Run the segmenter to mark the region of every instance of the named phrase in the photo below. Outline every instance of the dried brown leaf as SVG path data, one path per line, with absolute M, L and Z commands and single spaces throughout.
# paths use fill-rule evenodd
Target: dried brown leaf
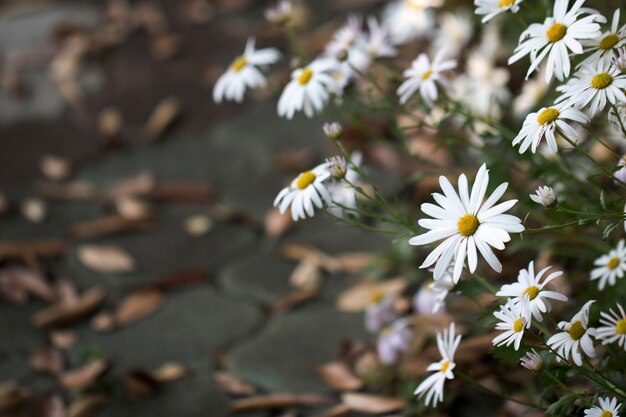
M 347 252 L 333 256 L 334 259 L 337 264 L 337 268 L 343 272 L 350 274 L 358 273 L 364 270 L 370 263 L 372 259 L 372 255 L 367 253 L 359 252 Z
M 109 245 L 103 245 L 87 244 L 79 247 L 77 251 L 77 256 L 84 265 L 93 270 L 98 272 L 113 273 L 129 272 L 135 270 L 135 261 L 127 252 L 117 246 Z
M 307 290 L 311 291 L 319 289 L 322 282 L 322 274 L 317 264 L 305 260 L 300 262 L 292 272 L 289 278 L 289 283 L 296 288 L 300 290 Z
M 179 363 L 175 362 L 168 362 L 163 364 L 158 368 L 152 372 L 152 377 L 160 383 L 172 382 L 187 378 L 190 374 L 189 370 L 183 365 Z
M 333 401 L 328 397 L 315 394 L 293 394 L 276 393 L 267 395 L 251 397 L 233 401 L 230 406 L 231 412 L 239 412 L 263 409 L 276 409 L 299 406 L 300 407 L 316 407 L 331 403 Z
M 147 289 L 158 289 L 166 291 L 193 284 L 203 283 L 210 279 L 213 274 L 211 270 L 205 269 L 199 269 L 195 270 L 186 270 L 173 273 L 160 278 L 146 285 L 139 286 L 140 288 Z
M 154 223 L 154 218 L 147 212 L 145 217 L 130 219 L 118 214 L 113 214 L 90 220 L 72 225 L 70 229 L 70 234 L 74 237 L 80 239 L 88 239 L 105 235 L 128 231 L 149 229 Z
M 30 390 L 19 386 L 16 381 L 9 381 L 0 385 L 0 412 L 10 411 L 25 403 L 31 396 Z
M 33 258 L 40 257 L 53 257 L 63 255 L 67 248 L 67 243 L 65 240 L 49 238 L 51 239 L 43 239 L 11 241 L 0 242 L 0 258 L 7 259 L 19 259 L 27 261 L 32 261 Z
M 350 411 L 350 407 L 345 404 L 340 404 L 324 411 L 320 414 L 315 415 L 314 417 L 345 417 L 349 415 Z
M 141 319 L 153 313 L 161 306 L 164 301 L 164 297 L 161 291 L 154 289 L 146 289 L 131 294 L 121 301 L 114 314 L 115 322 L 118 326 L 123 326 Z
M 153 396 L 159 388 L 159 384 L 150 373 L 142 370 L 133 370 L 124 377 L 123 386 L 125 395 L 130 399 L 135 401 L 147 398 Z
M 265 233 L 268 237 L 273 238 L 277 238 L 282 236 L 295 226 L 296 223 L 293 220 L 290 213 L 286 212 L 281 215 L 277 208 L 272 208 L 267 211 L 264 222 Z
M 312 290 L 297 290 L 292 292 L 281 298 L 272 305 L 271 312 L 274 314 L 281 314 L 290 310 L 319 296 L 319 289 L 314 289 Z
M 116 326 L 115 316 L 109 311 L 101 311 L 90 320 L 91 328 L 97 331 L 101 332 L 105 332 L 113 330 Z
M 378 294 L 399 294 L 405 289 L 408 284 L 405 278 L 400 277 L 390 280 L 384 281 L 362 280 L 354 286 L 343 292 L 337 299 L 337 308 L 341 311 L 361 311 L 367 308 L 372 302 L 372 298 Z
M 71 330 L 55 330 L 50 333 L 50 338 L 52 345 L 59 349 L 68 349 L 75 345 L 78 340 L 78 332 Z
M 213 377 L 219 387 L 223 392 L 234 395 L 239 395 L 246 396 L 253 395 L 256 391 L 255 387 L 250 384 L 246 382 L 238 376 L 229 372 L 221 371 L 213 373 Z
M 57 305 L 70 307 L 77 304 L 80 298 L 76 288 L 73 282 L 67 279 L 62 278 L 57 280 L 54 284 L 54 289 L 56 296 L 57 301 Z
M 149 204 L 133 196 L 128 195 L 120 197 L 115 200 L 115 207 L 120 216 L 128 220 L 140 220 L 152 217 L 152 210 Z
M 108 398 L 101 394 L 86 394 L 78 397 L 71 402 L 68 408 L 67 417 L 91 417 L 97 409 L 102 407 L 108 402 Z
M 27 299 L 28 294 L 32 294 L 46 301 L 51 302 L 55 301 L 55 294 L 52 288 L 41 274 L 35 271 L 22 267 L 8 267 L 0 269 L 0 294 L 9 301 L 15 304 L 23 304 Z
M 311 246 L 294 243 L 284 245 L 281 249 L 281 253 L 288 258 L 300 261 L 306 261 L 330 272 L 334 272 L 338 271 L 338 265 L 333 257 Z
M 159 138 L 173 123 L 180 116 L 182 109 L 180 101 L 174 97 L 168 97 L 159 102 L 150 116 L 146 124 L 145 129 L 152 140 Z
M 352 411 L 361 412 L 369 414 L 380 414 L 392 412 L 406 407 L 406 402 L 399 398 L 390 397 L 359 393 L 344 393 L 341 397 L 343 403 L 347 405 Z
M 47 346 L 43 346 L 33 352 L 30 358 L 30 365 L 35 371 L 47 373 L 55 375 L 61 372 L 64 366 L 64 359 L 62 353 L 56 348 Z
M 363 385 L 362 381 L 351 371 L 345 363 L 339 362 L 332 362 L 319 366 L 316 370 L 317 372 L 327 385 L 336 390 L 341 391 L 352 391 L 359 390 Z
M 65 372 L 59 375 L 59 383 L 64 389 L 71 390 L 83 390 L 91 386 L 100 375 L 109 367 L 109 363 L 103 359 L 99 359 L 77 368 Z
M 36 327 L 45 327 L 66 324 L 79 319 L 92 312 L 102 303 L 106 296 L 106 291 L 101 287 L 96 286 L 84 292 L 80 297 L 77 303 L 71 306 L 55 305 L 40 311 L 34 314 L 32 320 Z
M 137 174 L 138 175 L 123 179 L 111 185 L 104 190 L 103 190 L 102 194 L 105 199 L 115 200 L 126 196 L 138 196 L 145 195 L 152 191 L 156 185 L 156 180 L 153 174 L 144 171 Z

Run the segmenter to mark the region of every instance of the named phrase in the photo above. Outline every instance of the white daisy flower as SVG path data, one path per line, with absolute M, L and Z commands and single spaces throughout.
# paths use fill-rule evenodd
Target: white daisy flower
M 529 322 L 522 312 L 522 310 L 518 304 L 508 303 L 505 305 L 500 307 L 500 311 L 496 311 L 492 314 L 501 321 L 495 325 L 495 330 L 502 330 L 503 332 L 494 338 L 492 342 L 496 346 L 500 346 L 504 345 L 509 346 L 513 344 L 515 350 L 519 349 L 524 334 L 524 330 Z
M 339 64 L 336 60 L 328 58 L 320 58 L 315 60 L 305 67 L 294 70 L 291 75 L 291 80 L 284 89 L 278 101 L 278 115 L 283 116 L 289 119 L 293 118 L 296 111 L 303 111 L 307 117 L 312 117 L 316 112 L 320 112 L 326 104 L 329 98 L 329 90 L 335 82 L 330 74 Z
M 545 207 L 550 208 L 555 207 L 558 203 L 558 197 L 556 193 L 552 187 L 546 186 L 540 186 L 536 189 L 535 194 L 529 195 L 532 201 Z
M 432 63 L 426 54 L 422 53 L 413 61 L 410 68 L 404 71 L 403 75 L 406 79 L 400 86 L 397 91 L 401 104 L 405 104 L 415 92 L 419 90 L 421 97 L 429 106 L 433 106 L 438 97 L 437 84 L 447 88 L 448 83 L 441 75 L 442 72 L 455 68 L 457 64 L 455 60 L 444 60 L 445 50 L 441 50 L 435 57 Z
M 598 398 L 599 406 L 594 406 L 584 411 L 584 417 L 620 417 L 619 413 L 622 403 L 618 403 L 616 398 L 611 398 L 608 397 L 604 398 Z
M 387 26 L 380 24 L 374 16 L 370 16 L 367 21 L 368 25 L 368 32 L 365 49 L 371 58 L 390 57 L 396 56 L 397 52 L 394 46 L 391 42 L 389 29 Z
M 381 333 L 376 343 L 378 357 L 381 363 L 389 365 L 396 362 L 400 353 L 409 350 L 412 337 L 412 333 L 407 320 L 400 319 L 384 329 Z
M 561 358 L 568 359 L 571 357 L 576 365 L 581 366 L 583 364 L 581 352 L 591 358 L 595 357 L 596 353 L 591 337 L 596 335 L 596 329 L 592 328 L 588 328 L 589 322 L 589 308 L 596 300 L 592 300 L 587 302 L 577 314 L 568 322 L 562 321 L 557 325 L 563 331 L 552 336 L 547 342 L 550 347 L 558 352 L 557 360 L 561 361 Z
M 428 406 L 432 404 L 433 408 L 439 402 L 443 401 L 443 391 L 445 380 L 454 378 L 453 370 L 455 366 L 454 358 L 455 352 L 459 345 L 461 339 L 461 335 L 455 335 L 455 322 L 450 324 L 449 330 L 445 330 L 437 333 L 437 343 L 439 351 L 442 357 L 441 361 L 430 364 L 427 369 L 428 371 L 435 372 L 425 379 L 416 389 L 414 394 L 422 398 L 425 394 L 425 405 Z
M 519 218 L 504 213 L 518 201 L 510 200 L 496 204 L 508 187 L 508 183 L 503 183 L 483 202 L 490 178 L 485 164 L 479 168 L 470 196 L 466 175 L 459 175 L 458 183 L 459 193 L 457 193 L 447 178 L 440 176 L 439 181 L 444 194 L 434 193 L 433 197 L 439 206 L 429 203 L 421 204 L 421 211 L 435 219 L 419 219 L 419 225 L 431 231 L 414 237 L 409 240 L 410 245 L 424 245 L 443 240 L 426 258 L 420 268 L 427 268 L 436 262 L 434 270 L 434 279 L 441 278 L 451 262 L 455 262 L 453 277 L 455 282 L 458 282 L 467 256 L 470 271 L 475 272 L 477 264 L 477 249 L 493 269 L 499 272 L 503 269 L 501 264 L 490 247 L 501 250 L 505 248 L 504 243 L 510 241 L 509 233 L 520 233 L 525 229 Z
M 544 363 L 542 357 L 533 349 L 529 350 L 520 360 L 520 364 L 525 368 L 533 372 L 537 372 L 543 367 Z
M 590 279 L 593 281 L 598 279 L 598 289 L 602 291 L 606 286 L 607 282 L 610 286 L 614 286 L 619 278 L 621 279 L 626 271 L 626 251 L 625 242 L 623 239 L 618 242 L 617 247 L 613 249 L 606 254 L 596 259 L 594 263 L 595 267 L 591 272 Z
M 453 265 L 451 265 L 441 278 L 432 282 L 427 285 L 423 285 L 414 296 L 412 302 L 415 311 L 421 314 L 435 314 L 441 309 L 445 307 L 445 300 L 450 291 L 455 285 L 452 274 L 453 272 Z
M 585 0 L 577 0 L 568 12 L 569 0 L 556 0 L 554 5 L 553 16 L 546 18 L 543 24 L 533 23 L 520 35 L 519 44 L 514 51 L 514 55 L 509 58 L 508 63 L 512 64 L 526 55 L 530 55 L 531 64 L 527 73 L 527 77 L 538 68 L 539 64 L 548 56 L 545 79 L 548 84 L 554 74 L 559 81 L 569 76 L 571 67 L 568 49 L 573 54 L 581 54 L 584 50 L 579 40 L 592 39 L 600 35 L 600 26 L 597 22 L 603 23 L 607 20 L 602 16 L 589 9 L 581 9 Z M 589 14 L 583 18 L 579 19 L 581 14 Z
M 535 274 L 534 269 L 534 261 L 530 261 L 528 269 L 520 269 L 516 283 L 503 285 L 495 296 L 510 297 L 510 303 L 519 307 L 522 313 L 526 318 L 529 326 L 532 318 L 540 322 L 543 320 L 542 315 L 551 311 L 551 305 L 549 300 L 567 301 L 568 297 L 555 291 L 550 291 L 545 288 L 552 280 L 562 275 L 562 271 L 554 271 L 543 280 L 543 275 L 552 267 L 548 266 Z
M 325 204 L 330 205 L 331 199 L 328 191 L 324 183 L 330 175 L 325 163 L 316 167 L 312 170 L 301 173 L 286 187 L 280 191 L 273 203 L 274 206 L 279 208 L 279 213 L 283 214 L 290 205 L 293 220 L 304 219 L 308 217 L 313 217 L 315 213 L 315 207 L 322 208 Z
M 255 38 L 249 38 L 247 42 L 243 55 L 236 58 L 225 73 L 217 80 L 213 90 L 213 98 L 216 103 L 221 103 L 223 99 L 239 102 L 243 101 L 246 88 L 254 88 L 265 87 L 266 83 L 266 79 L 257 66 L 273 64 L 278 61 L 280 54 L 276 48 L 268 48 L 255 50 Z
M 363 71 L 370 64 L 370 57 L 366 51 L 366 46 L 365 35 L 361 28 L 362 24 L 361 19 L 354 15 L 349 16 L 345 25 L 335 32 L 332 40 L 326 45 L 324 54 L 328 57 L 337 59 L 342 54 L 347 54 L 346 61 L 349 65 L 347 66 L 353 70 Z
M 579 122 L 585 124 L 589 122 L 589 118 L 586 114 L 566 103 L 562 103 L 549 107 L 545 107 L 536 112 L 530 113 L 526 118 L 520 131 L 511 144 L 514 146 L 521 143 L 519 153 L 521 154 L 530 148 L 532 153 L 536 153 L 538 147 L 542 139 L 545 137 L 547 145 L 552 153 L 556 153 L 558 150 L 555 133 L 557 129 L 562 133 L 572 140 L 576 140 L 578 137 L 576 130 L 570 126 L 566 120 Z
M 485 15 L 480 22 L 485 23 L 494 17 L 502 13 L 509 11 L 516 14 L 519 10 L 519 5 L 523 0 L 475 0 L 474 3 L 476 7 L 475 13 L 478 15 Z
M 559 102 L 566 101 L 580 109 L 589 105 L 588 113 L 592 117 L 604 109 L 607 103 L 613 104 L 626 101 L 626 95 L 623 93 L 626 88 L 626 74 L 621 74 L 608 58 L 597 61 L 596 66 L 587 66 L 582 68 L 565 84 L 557 87 L 557 91 L 564 93 L 556 100 Z
M 603 326 L 596 328 L 596 338 L 602 341 L 603 346 L 604 345 L 617 342 L 618 346 L 620 346 L 626 351 L 626 313 L 621 305 L 617 303 L 617 306 L 619 313 L 610 308 L 609 313 L 601 312 L 600 322 Z
M 578 68 L 588 65 L 594 66 L 596 62 L 607 57 L 612 58 L 619 56 L 619 48 L 626 44 L 626 25 L 619 27 L 620 13 L 620 9 L 616 9 L 613 16 L 610 30 L 604 33 L 600 36 L 591 40 L 585 40 L 580 43 L 584 46 L 584 53 L 594 52 L 590 56 L 586 57 L 582 62 L 577 65 Z
M 384 24 L 389 30 L 391 41 L 396 45 L 405 43 L 418 37 L 426 35 L 431 31 L 434 25 L 435 18 L 430 7 L 438 7 L 444 2 L 440 0 L 433 1 L 429 0 L 397 0 L 388 4 L 383 11 L 383 20 Z

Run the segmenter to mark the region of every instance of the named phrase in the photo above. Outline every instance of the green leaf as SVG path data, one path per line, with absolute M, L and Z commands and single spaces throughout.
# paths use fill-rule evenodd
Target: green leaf
M 558 400 L 549 406 L 546 411 L 548 415 L 555 416 L 571 416 L 574 410 L 574 403 L 579 395 L 572 393 L 563 396 Z
M 516 351 L 513 346 L 502 346 L 494 347 L 490 352 L 493 357 L 505 363 L 510 364 L 518 364 L 521 358 L 530 350 L 530 346 L 524 342 L 521 343 L 519 350 Z
M 601 190 L 600 195 L 600 203 L 602 207 L 605 211 L 607 211 L 607 207 L 605 197 L 604 192 L 605 191 Z

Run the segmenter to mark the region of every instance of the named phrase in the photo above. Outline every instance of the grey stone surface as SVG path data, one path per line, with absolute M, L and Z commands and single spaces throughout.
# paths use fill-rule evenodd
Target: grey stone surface
M 80 342 L 73 350 L 72 359 L 78 361 L 81 353 L 86 349 L 97 349 L 115 364 L 114 373 L 122 373 L 134 368 L 153 369 L 168 361 L 175 361 L 184 363 L 193 363 L 210 358 L 217 350 L 226 348 L 251 332 L 260 322 L 261 317 L 259 311 L 250 305 L 231 301 L 221 296 L 206 286 L 201 286 L 170 293 L 159 310 L 146 318 L 111 332 L 99 333 L 85 327 L 81 332 Z
M 292 392 L 330 392 L 328 387 L 320 380 L 313 369 L 318 365 L 338 359 L 341 342 L 347 340 L 364 339 L 365 337 L 362 314 L 344 313 L 339 312 L 330 305 L 315 304 L 273 319 L 256 338 L 244 342 L 230 352 L 228 363 L 229 369 L 269 391 Z

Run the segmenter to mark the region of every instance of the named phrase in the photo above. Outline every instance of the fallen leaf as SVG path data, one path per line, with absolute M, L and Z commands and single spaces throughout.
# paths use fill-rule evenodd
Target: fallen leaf
M 154 289 L 148 289 L 136 292 L 124 298 L 118 306 L 114 314 L 116 325 L 123 326 L 141 319 L 151 314 L 161 306 L 164 300 L 164 297 L 161 291 Z
M 91 417 L 98 408 L 100 408 L 108 402 L 108 398 L 101 394 L 86 394 L 78 397 L 71 402 L 68 408 L 67 417 Z
M 272 314 L 281 314 L 287 311 L 291 310 L 296 307 L 319 296 L 319 290 L 315 289 L 313 290 L 297 290 L 290 293 L 276 301 L 272 306 L 271 309 Z
M 115 207 L 120 216 L 127 220 L 140 220 L 152 217 L 152 210 L 149 204 L 136 197 L 128 195 L 119 197 L 115 201 Z
M 284 235 L 286 233 L 296 225 L 291 216 L 290 212 L 286 212 L 281 215 L 277 208 L 272 208 L 267 211 L 265 216 L 264 225 L 265 233 L 268 237 L 273 238 L 277 238 Z
M 341 391 L 352 391 L 359 390 L 363 385 L 362 381 L 351 371 L 345 363 L 339 362 L 332 362 L 319 366 L 316 370 L 317 372 L 327 385 L 336 390 Z
M 26 198 L 21 203 L 21 212 L 24 217 L 29 221 L 33 223 L 38 224 L 43 222 L 47 216 L 48 212 L 48 208 L 46 202 L 39 198 Z
M 394 279 L 383 281 L 376 281 L 369 279 L 362 280 L 354 286 L 343 292 L 337 299 L 337 308 L 341 311 L 351 312 L 352 311 L 364 311 L 372 302 L 373 297 L 378 294 L 393 294 L 398 295 L 405 289 L 408 284 L 405 278 L 400 277 Z
M 124 394 L 130 399 L 134 401 L 141 400 L 153 396 L 159 388 L 159 383 L 154 379 L 150 373 L 142 370 L 135 370 L 130 372 L 124 377 L 123 384 Z
M 390 397 L 359 393 L 344 393 L 341 397 L 343 403 L 347 405 L 352 411 L 361 412 L 369 414 L 380 414 L 392 412 L 406 407 L 406 402 L 399 398 Z
M 154 189 L 156 185 L 156 180 L 153 174 L 143 170 L 134 176 L 127 178 L 125 178 L 109 186 L 102 191 L 102 197 L 108 200 L 115 201 L 120 198 L 127 196 L 138 196 L 145 195 Z
M 294 243 L 290 243 L 285 245 L 281 248 L 281 252 L 285 257 L 296 260 L 309 262 L 332 273 L 338 271 L 338 265 L 333 258 L 329 255 L 309 245 L 305 245 Z
M 113 330 L 116 326 L 116 321 L 114 316 L 111 312 L 107 311 L 102 311 L 91 318 L 90 322 L 91 328 L 97 331 L 101 332 L 105 332 Z
M 321 285 L 322 275 L 320 270 L 317 264 L 303 260 L 296 267 L 292 272 L 289 278 L 289 283 L 296 288 L 300 290 L 308 290 L 310 291 L 319 289 Z
M 173 273 L 160 278 L 147 284 L 141 285 L 137 288 L 142 289 L 157 289 L 166 291 L 193 284 L 203 283 L 210 279 L 213 274 L 211 270 L 205 269 L 199 269 L 195 270 L 186 270 Z
M 9 381 L 0 385 L 0 412 L 10 411 L 25 403 L 31 396 L 30 390 L 19 386 L 16 381 Z
M 92 312 L 103 302 L 106 296 L 106 291 L 101 287 L 96 286 L 82 293 L 76 304 L 70 306 L 58 305 L 54 305 L 38 312 L 34 314 L 32 319 L 33 323 L 37 327 L 45 327 L 66 324 L 79 319 Z
M 350 407 L 345 404 L 340 404 L 326 410 L 320 414 L 315 415 L 314 417 L 344 417 L 349 415 L 350 411 Z
M 79 247 L 77 251 L 77 256 L 85 266 L 97 272 L 114 273 L 129 272 L 135 270 L 135 262 L 131 256 L 125 251 L 118 247 L 111 245 L 101 245 L 87 244 Z
M 213 374 L 214 379 L 222 391 L 229 394 L 247 396 L 254 394 L 257 391 L 254 387 L 236 375 L 231 373 L 222 371 L 218 371 Z
M 55 375 L 61 372 L 64 366 L 64 359 L 62 353 L 56 348 L 47 346 L 43 346 L 34 351 L 30 358 L 30 365 L 35 371 L 47 373 Z
M 89 239 L 105 235 L 127 231 L 142 230 L 149 228 L 154 224 L 154 218 L 148 211 L 142 219 L 138 217 L 130 219 L 119 214 L 111 214 L 98 218 L 74 224 L 70 229 L 70 233 L 74 238 L 83 239 Z
M 158 368 L 151 373 L 154 379 L 161 383 L 177 381 L 189 377 L 190 373 L 188 369 L 183 365 L 179 363 L 175 362 L 168 362 L 163 364 Z
M 299 406 L 300 407 L 315 407 L 327 404 L 332 402 L 331 398 L 325 396 L 314 394 L 291 394 L 275 393 L 266 395 L 246 398 L 233 401 L 230 405 L 231 412 L 239 412 L 263 409 L 273 409 Z
M 0 269 L 0 293 L 5 299 L 16 304 L 22 304 L 26 302 L 29 294 L 35 295 L 45 301 L 52 302 L 57 298 L 52 288 L 41 274 L 27 268 L 17 267 L 8 267 Z
M 99 359 L 77 368 L 65 372 L 59 375 L 59 383 L 64 389 L 71 390 L 83 390 L 91 386 L 100 375 L 109 367 L 109 363 L 103 359 Z
M 159 102 L 150 116 L 146 124 L 145 129 L 152 140 L 159 138 L 173 123 L 180 115 L 182 111 L 182 107 L 180 101 L 174 97 L 168 97 Z
M 73 282 L 67 279 L 62 278 L 57 280 L 54 284 L 54 290 L 56 294 L 57 305 L 66 307 L 70 307 L 76 305 L 79 300 L 79 296 L 76 288 Z
M 71 175 L 72 167 L 70 161 L 64 158 L 59 157 L 50 155 L 46 155 L 41 158 L 40 163 L 40 168 L 43 174 L 48 178 L 55 181 L 67 179 Z
M 347 252 L 341 254 L 335 255 L 333 258 L 337 264 L 337 268 L 344 272 L 349 274 L 353 274 L 358 273 L 362 271 L 369 265 L 372 260 L 372 255 L 368 253 L 358 252 Z
M 50 338 L 52 345 L 59 349 L 68 349 L 75 345 L 78 340 L 78 332 L 71 330 L 55 330 L 50 333 Z

